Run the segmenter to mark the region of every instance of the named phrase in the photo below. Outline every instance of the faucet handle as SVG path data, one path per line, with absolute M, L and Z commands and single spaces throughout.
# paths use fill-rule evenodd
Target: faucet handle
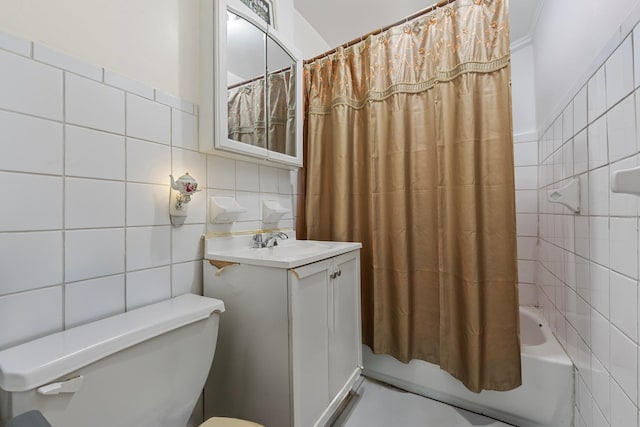
M 263 243 L 262 234 L 260 233 L 258 233 L 253 236 L 253 248 L 261 248 L 263 247 Z

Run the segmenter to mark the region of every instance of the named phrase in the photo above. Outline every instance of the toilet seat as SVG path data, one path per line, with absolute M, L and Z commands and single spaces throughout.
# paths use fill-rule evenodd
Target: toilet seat
M 249 421 L 232 418 L 214 417 L 209 419 L 198 427 L 265 427 L 261 425 L 250 421 Z

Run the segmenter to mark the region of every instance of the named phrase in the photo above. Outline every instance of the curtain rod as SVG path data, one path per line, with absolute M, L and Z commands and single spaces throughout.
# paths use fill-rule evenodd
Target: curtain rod
M 282 68 L 271 72 L 267 72 L 267 73 L 238 83 L 232 84 L 227 87 L 228 90 L 236 88 L 264 78 L 268 76 L 270 76 L 282 73 L 286 71 L 290 71 L 291 70 L 291 66 L 286 66 Z
M 339 48 L 345 49 L 355 44 L 364 40 L 370 36 L 379 34 L 391 28 L 404 23 L 440 8 L 456 1 L 457 0 L 441 0 L 421 10 L 398 21 L 366 34 L 356 38 L 338 47 L 316 56 L 310 59 L 304 60 L 304 63 L 307 64 L 337 52 Z

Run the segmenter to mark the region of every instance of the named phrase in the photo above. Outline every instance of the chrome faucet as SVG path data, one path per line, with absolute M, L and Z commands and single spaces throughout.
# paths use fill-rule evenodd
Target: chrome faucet
M 278 238 L 283 240 L 289 238 L 288 235 L 282 232 L 272 232 L 263 240 L 262 234 L 258 233 L 253 236 L 253 243 L 252 248 L 261 248 L 277 246 L 277 242 Z
M 277 239 L 279 238 L 283 240 L 288 239 L 288 235 L 282 232 L 274 232 L 269 235 L 264 243 L 265 247 L 269 248 L 277 245 Z

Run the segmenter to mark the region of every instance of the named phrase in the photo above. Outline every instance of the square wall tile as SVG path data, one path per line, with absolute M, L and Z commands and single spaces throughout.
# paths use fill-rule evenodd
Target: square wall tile
M 207 222 L 207 207 L 208 203 L 206 195 L 206 191 L 203 190 L 202 192 L 198 192 L 195 196 L 192 196 L 191 201 L 188 205 L 188 214 L 185 221 L 185 224 L 203 224 Z
M 591 291 L 590 302 L 593 308 L 594 308 L 608 320 L 610 316 L 610 270 L 592 262 L 590 265 L 590 281 Z
M 236 189 L 241 191 L 254 192 L 260 192 L 260 166 L 257 164 L 240 161 L 236 161 Z
M 125 144 L 124 137 L 108 133 L 75 126 L 67 125 L 65 129 L 65 161 L 66 175 L 70 176 L 117 180 L 125 180 Z
M 591 123 L 602 114 L 605 112 L 607 106 L 605 70 L 605 66 L 602 66 L 591 78 L 588 83 L 588 121 Z
M 594 309 L 592 309 L 591 316 L 591 347 L 593 353 L 598 359 L 607 372 L 610 370 L 610 322 Z
M 579 296 L 588 304 L 592 303 L 591 302 L 590 270 L 588 260 L 579 256 L 576 256 L 575 261 L 576 261 L 575 268 L 576 286 L 576 290 Z
M 236 162 L 237 161 L 221 157 L 209 155 L 211 156 L 207 156 L 207 188 L 235 190 L 236 186 Z
M 587 131 L 583 130 L 575 136 L 574 140 L 573 151 L 574 173 L 577 174 L 581 174 L 587 171 L 589 167 L 588 158 L 588 154 Z
M 180 110 L 172 109 L 172 146 L 197 151 L 198 149 L 198 117 L 192 114 L 186 113 Z
M 28 231 L 62 229 L 62 178 L 58 177 L 17 173 L 0 172 L 0 179 L 3 184 L 0 188 L 0 200 L 10 203 L 0 210 L 0 231 Z
M 0 169 L 27 172 L 62 175 L 63 166 L 62 158 L 63 154 L 63 133 L 62 124 L 29 116 L 8 112 L 0 111 L 0 153 Z
M 610 268 L 620 273 L 638 280 L 638 224 L 636 218 L 615 218 L 610 218 Z
M 609 177 L 609 167 L 605 166 L 591 171 L 589 174 L 589 214 L 592 215 L 605 216 L 609 215 L 609 196 L 610 192 Z
M 204 253 L 204 241 L 203 236 L 206 231 L 204 224 L 200 224 L 196 225 L 184 225 L 171 230 L 173 236 L 172 243 L 172 262 L 177 263 L 200 260 L 203 259 Z
M 589 231 L 590 241 L 590 259 L 595 262 L 603 266 L 608 267 L 609 265 L 609 249 L 610 245 L 609 234 L 609 217 L 590 217 L 590 227 Z
M 589 258 L 589 217 L 576 216 L 574 220 L 575 226 L 575 252 L 579 255 L 585 258 Z
M 576 375 L 576 403 L 584 421 L 587 426 L 592 426 L 592 402 L 593 402 L 591 394 L 587 386 L 583 380 L 580 375 Z
M 293 175 L 291 170 L 285 169 L 278 169 L 278 183 L 279 193 L 287 195 L 294 194 L 293 181 Z M 536 153 L 537 153 L 537 148 L 535 149 Z
M 613 162 L 638 152 L 637 146 L 636 127 L 635 97 L 633 95 L 626 98 L 610 110 L 606 115 L 607 121 L 609 156 L 609 161 Z
M 517 232 L 517 236 L 532 236 L 534 237 L 538 235 L 538 229 L 537 214 L 516 214 Z
M 535 283 L 536 261 L 518 260 L 518 279 L 520 283 L 528 283 L 533 284 Z
M 265 193 L 278 193 L 278 169 L 273 167 L 265 166 L 260 166 L 260 192 Z
M 126 110 L 126 124 L 127 136 L 156 142 L 164 144 L 171 144 L 171 111 L 169 107 L 139 96 L 128 93 L 126 96 L 127 109 Z
M 125 126 L 125 97 L 124 92 L 98 82 L 71 74 L 65 72 L 65 114 L 66 122 L 86 127 L 120 134 L 124 134 Z
M 126 239 L 126 250 L 127 256 L 126 263 L 127 271 L 139 270 L 171 264 L 171 231 L 170 226 L 156 226 L 154 227 L 133 227 L 127 228 Z
M 518 259 L 531 260 L 536 260 L 537 237 L 517 237 L 517 243 Z
M 172 265 L 172 297 L 187 293 L 192 293 L 198 295 L 203 295 L 203 274 L 202 261 L 193 261 L 195 262 L 190 262 L 175 264 Z
M 559 116 L 555 121 L 553 125 L 553 152 L 560 148 L 565 138 L 563 134 L 563 123 L 562 116 Z
M 118 228 L 116 229 L 102 229 L 67 231 L 65 238 L 65 282 L 71 282 L 115 274 L 124 273 L 125 251 L 125 242 L 124 229 Z
M 523 283 L 519 283 L 518 287 L 519 305 L 526 306 L 535 306 L 538 304 L 537 297 L 537 289 L 536 285 L 532 284 Z
M 131 138 L 127 138 L 126 148 L 127 156 L 127 181 L 135 182 L 170 185 L 170 180 L 169 175 L 171 172 L 171 148 L 165 145 Z
M 599 167 L 608 163 L 607 144 L 607 124 L 606 117 L 602 117 L 588 126 L 588 147 L 589 169 L 594 169 Z
M 610 274 L 610 320 L 617 328 L 633 340 L 638 342 L 638 312 L 637 308 L 638 298 L 638 281 L 629 278 L 612 271 Z
M 611 426 L 633 426 L 637 425 L 637 408 L 633 402 L 625 393 L 619 385 L 612 378 L 610 387 L 611 399 Z
M 590 189 L 589 180 L 589 173 L 584 173 L 577 178 L 579 178 L 580 192 L 580 215 L 590 215 L 589 208 L 589 187 Z
M 67 329 L 94 321 L 117 314 L 123 313 L 125 308 L 124 275 L 117 275 L 86 281 L 73 283 L 65 285 L 65 328 Z
M 249 192 L 237 191 L 236 194 L 236 201 L 248 211 L 240 215 L 239 221 L 261 221 L 261 204 L 260 193 L 253 193 Z
M 126 306 L 127 311 L 140 307 L 171 298 L 171 277 L 170 266 L 127 273 L 126 278 Z
M 573 102 L 570 102 L 568 106 L 565 109 L 562 114 L 563 143 L 574 136 L 574 121 Z
M 125 203 L 125 184 L 121 182 L 74 178 L 65 178 L 65 228 L 119 227 L 124 225 Z
M 50 232 L 0 233 L 0 251 L 3 255 L 0 259 L 0 295 L 30 290 L 62 283 L 63 276 L 62 272 L 63 258 L 62 232 L 58 231 Z
M 516 190 L 516 213 L 537 213 L 537 190 Z
M 186 173 L 189 173 L 198 183 L 199 189 L 206 189 L 206 174 L 207 170 L 206 165 L 206 155 L 198 152 L 177 148 L 172 148 L 172 173 L 176 179 Z
M 611 419 L 610 398 L 610 384 L 611 378 L 609 373 L 595 356 L 592 354 L 592 386 L 593 396 L 595 401 L 607 421 Z
M 538 164 L 537 153 L 537 142 L 528 142 L 522 143 L 514 144 L 514 166 L 534 166 Z M 289 173 L 287 172 L 289 171 L 283 170 L 281 171 Z M 288 182 L 290 186 L 290 178 Z
M 637 402 L 638 371 L 637 344 L 632 341 L 616 328 L 612 325 L 611 330 L 611 375 L 633 402 Z
M 588 122 L 587 117 L 587 87 L 586 85 L 578 92 L 573 101 L 574 121 L 574 133 L 578 133 L 586 127 Z
M 605 65 L 606 71 L 606 90 L 607 108 L 611 108 L 613 105 L 632 91 L 634 87 L 632 39 L 629 35 L 607 60 Z
M 515 189 L 518 190 L 537 189 L 537 167 L 533 166 L 522 166 L 520 167 L 515 167 Z M 261 191 L 263 191 L 262 188 L 261 186 Z
M 127 226 L 139 226 L 166 225 L 170 225 L 169 210 L 169 195 L 170 191 L 168 185 L 137 184 L 133 183 L 127 183 L 126 187 L 127 195 L 127 203 L 126 210 Z
M 62 330 L 63 325 L 62 302 L 62 285 L 25 292 L 22 292 L 6 296 L 0 298 L 0 351 L 7 348 Z
M 63 116 L 63 75 L 62 71 L 49 66 L 15 54 L 0 50 L 0 69 L 4 71 L 0 83 L 0 108 L 55 120 L 61 121 Z
M 595 400 L 594 398 L 593 411 L 593 427 L 610 427 L 610 425 L 597 405 Z

